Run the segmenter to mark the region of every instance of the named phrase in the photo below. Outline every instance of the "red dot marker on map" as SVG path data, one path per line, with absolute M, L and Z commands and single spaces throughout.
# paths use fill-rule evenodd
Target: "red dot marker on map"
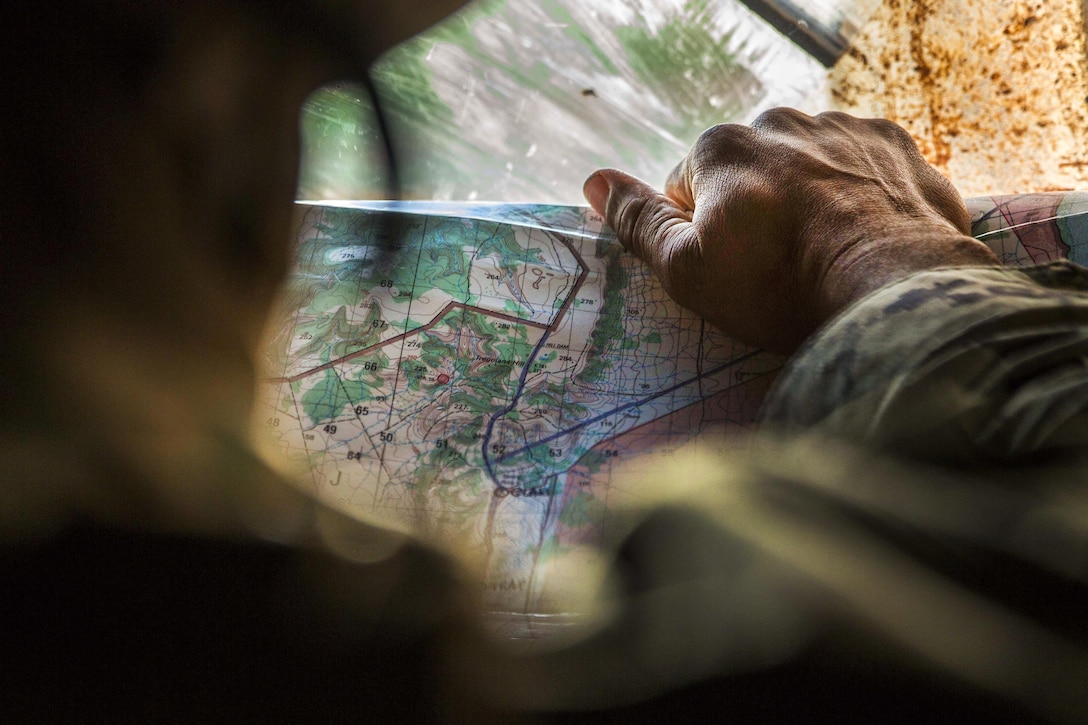
M 448 375 L 443 373 L 438 375 L 436 381 L 439 385 L 449 383 L 450 378 Z

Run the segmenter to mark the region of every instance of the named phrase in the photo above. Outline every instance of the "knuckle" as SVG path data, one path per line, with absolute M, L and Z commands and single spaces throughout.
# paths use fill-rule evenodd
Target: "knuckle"
M 689 309 L 697 310 L 703 300 L 699 288 L 699 273 L 701 266 L 698 257 L 698 247 L 687 239 L 674 241 L 663 250 L 661 267 L 658 271 L 658 276 L 666 293 L 679 304 Z
M 908 143 L 912 147 L 916 147 L 914 140 L 906 130 L 898 124 L 890 120 L 882 118 L 874 118 L 866 121 L 873 131 L 887 139 L 900 143 Z
M 881 140 L 896 147 L 909 158 L 921 161 L 921 155 L 914 139 L 906 129 L 893 121 L 883 118 L 871 118 L 862 121 L 869 133 Z
M 689 162 L 697 168 L 704 163 L 713 163 L 723 160 L 729 160 L 743 157 L 752 145 L 751 128 L 737 124 L 719 124 L 704 131 L 697 140 L 688 156 Z
M 782 130 L 809 127 L 813 122 L 813 118 L 796 109 L 787 107 L 776 107 L 763 112 L 751 124 L 752 128 L 763 130 Z
M 914 146 L 913 139 L 903 127 L 896 123 L 885 118 L 860 118 L 841 111 L 827 111 L 817 115 L 815 119 L 818 123 L 837 127 L 845 131 L 857 134 L 866 134 L 899 145 L 907 144 Z
M 683 224 L 683 220 L 677 217 L 674 209 L 666 199 L 658 195 L 636 195 L 623 200 L 616 210 L 614 228 L 621 242 L 638 257 L 651 266 L 668 293 L 683 304 L 691 300 L 689 287 L 687 283 L 700 268 L 692 259 L 693 235 L 677 225 Z
M 622 199 L 620 205 L 615 214 L 616 223 L 614 227 L 621 240 L 629 243 L 633 242 L 636 249 L 643 247 L 642 241 L 644 236 L 653 233 L 654 228 L 653 224 L 654 210 L 660 206 L 654 203 L 652 197 L 641 195 L 634 195 Z
M 826 111 L 818 114 L 814 117 L 814 121 L 822 125 L 832 125 L 844 128 L 851 128 L 865 123 L 865 121 L 845 112 L 837 111 Z
M 737 140 L 742 133 L 743 127 L 736 124 L 718 124 L 707 129 L 700 134 L 694 145 L 693 149 L 696 150 L 718 147 L 719 145 L 732 143 Z

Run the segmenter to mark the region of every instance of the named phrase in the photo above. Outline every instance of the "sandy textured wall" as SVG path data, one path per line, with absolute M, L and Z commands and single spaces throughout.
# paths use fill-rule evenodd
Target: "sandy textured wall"
M 858 34 L 851 50 L 830 73 L 832 92 L 836 108 L 864 116 L 883 116 L 903 125 L 913 134 L 927 158 L 950 177 L 964 195 L 1088 188 L 1088 71 L 1081 0 L 885 0 Z

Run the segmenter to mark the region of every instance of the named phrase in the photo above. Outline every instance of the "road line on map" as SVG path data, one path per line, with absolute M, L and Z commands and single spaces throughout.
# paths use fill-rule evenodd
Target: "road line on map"
M 610 416 L 647 403 L 700 380 L 701 376 L 690 379 L 637 401 L 630 402 L 570 427 L 503 456 L 498 462 L 504 461 L 532 449 L 551 442 L 556 439 Z M 753 357 L 762 353 L 764 351 L 757 350 L 713 369 L 706 373 L 705 376 L 713 375 L 730 367 L 744 362 Z
M 496 421 L 513 410 L 517 403 L 524 388 L 526 378 L 534 360 L 552 333 L 557 331 L 564 315 L 573 303 L 588 275 L 588 268 L 584 260 L 568 239 L 556 234 L 555 238 L 568 249 L 574 257 L 581 271 L 571 291 L 550 325 L 546 327 L 544 333 L 526 360 L 515 392 L 508 406 L 492 415 L 488 422 L 482 442 L 482 458 L 487 472 L 493 483 L 498 484 L 488 452 L 488 448 Z
M 448 314 L 458 308 L 474 311 L 489 316 L 542 329 L 548 329 L 547 325 L 509 315 L 473 305 L 469 305 L 461 302 L 451 301 L 426 324 L 368 346 L 321 365 L 290 376 L 263 379 L 268 383 L 287 383 L 294 382 L 342 363 L 364 355 L 432 328 Z

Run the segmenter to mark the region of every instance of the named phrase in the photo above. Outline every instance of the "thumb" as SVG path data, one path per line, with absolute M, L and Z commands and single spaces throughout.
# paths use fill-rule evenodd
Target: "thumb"
M 616 233 L 619 240 L 626 248 L 651 266 L 670 294 L 674 294 L 676 277 L 694 271 L 694 266 L 690 269 L 675 269 L 675 264 L 693 261 L 689 256 L 697 251 L 697 237 L 690 213 L 649 185 L 630 175 L 614 169 L 603 169 L 592 174 L 584 184 L 583 193 L 590 204 Z

